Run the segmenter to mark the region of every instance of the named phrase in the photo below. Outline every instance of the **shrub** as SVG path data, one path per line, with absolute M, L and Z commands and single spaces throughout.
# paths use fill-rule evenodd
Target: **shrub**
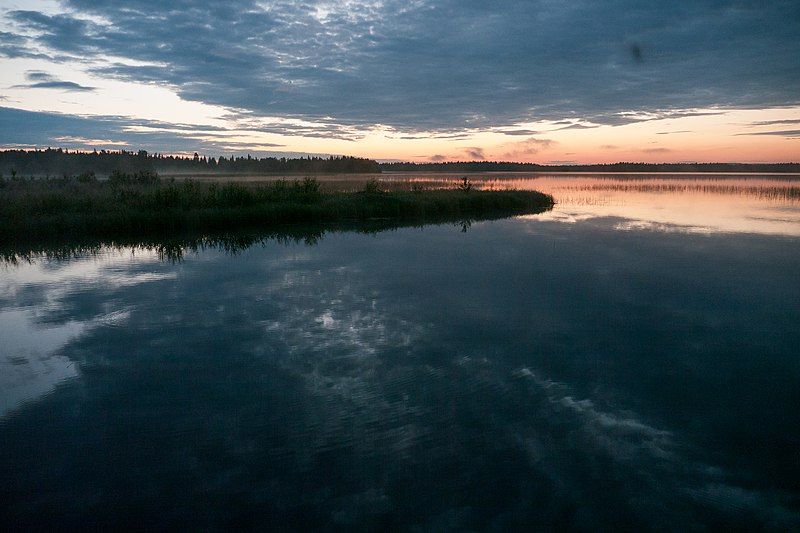
M 463 177 L 462 179 L 462 183 L 458 185 L 458 189 L 462 191 L 467 192 L 472 191 L 473 187 L 472 183 L 469 181 L 467 177 Z
M 362 190 L 364 193 L 371 194 L 375 194 L 384 192 L 379 181 L 373 178 L 367 181 L 364 186 Z
M 306 177 L 300 184 L 300 189 L 302 193 L 309 195 L 317 195 L 320 191 L 320 183 L 314 178 Z
M 110 184 L 115 186 L 122 185 L 128 185 L 132 184 L 141 185 L 154 185 L 160 183 L 160 176 L 155 172 L 147 170 L 129 174 L 118 171 L 113 171 L 108 180 Z
M 230 183 L 223 186 L 219 189 L 218 197 L 222 205 L 229 207 L 243 207 L 253 205 L 256 199 L 253 191 L 244 185 L 237 183 Z
M 319 199 L 321 195 L 321 187 L 319 182 L 313 178 L 307 177 L 300 181 L 294 181 L 291 195 L 288 195 L 293 199 L 305 203 L 313 202 Z

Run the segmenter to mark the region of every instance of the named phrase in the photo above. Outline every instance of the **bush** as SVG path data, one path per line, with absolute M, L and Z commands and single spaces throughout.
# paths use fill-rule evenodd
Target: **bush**
M 373 178 L 366 182 L 362 190 L 364 193 L 371 194 L 375 194 L 384 192 L 379 181 Z
M 472 191 L 473 187 L 472 183 L 469 181 L 467 177 L 463 177 L 462 179 L 462 183 L 458 186 L 458 189 L 462 191 L 467 192 Z
M 244 185 L 237 183 L 230 183 L 220 187 L 218 195 L 220 205 L 228 207 L 246 207 L 254 204 L 256 200 L 254 192 Z
M 288 196 L 288 198 L 305 203 L 309 203 L 317 201 L 321 196 L 321 187 L 319 182 L 313 178 L 307 177 L 300 181 L 293 181 L 293 190 Z
M 320 184 L 315 178 L 305 177 L 301 183 L 300 181 L 299 187 L 301 192 L 307 195 L 317 195 L 320 191 Z
M 133 184 L 138 185 L 154 185 L 160 183 L 160 176 L 155 172 L 147 170 L 129 174 L 118 171 L 113 171 L 108 180 L 110 184 L 115 186 L 122 185 L 129 185 Z

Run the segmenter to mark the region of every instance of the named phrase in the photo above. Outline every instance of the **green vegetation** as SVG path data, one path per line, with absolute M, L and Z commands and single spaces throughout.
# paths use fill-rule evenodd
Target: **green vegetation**
M 379 182 L 372 180 L 359 192 L 325 192 L 314 178 L 293 181 L 281 180 L 258 184 L 226 183 L 202 183 L 194 181 L 161 181 L 156 174 L 144 171 L 133 174 L 114 173 L 108 180 L 97 180 L 92 175 L 44 180 L 7 180 L 0 182 L 0 245 L 5 246 L 50 239 L 70 240 L 89 236 L 101 239 L 113 239 L 193 232 L 212 232 L 248 229 L 264 229 L 288 224 L 386 220 L 415 223 L 493 218 L 547 210 L 554 204 L 551 196 L 531 191 L 475 191 L 471 186 L 454 190 L 383 191 Z

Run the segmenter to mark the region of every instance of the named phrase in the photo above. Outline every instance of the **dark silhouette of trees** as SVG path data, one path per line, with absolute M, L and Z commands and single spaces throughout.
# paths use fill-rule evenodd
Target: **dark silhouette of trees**
M 96 151 L 90 152 L 70 151 L 59 148 L 49 148 L 44 150 L 12 150 L 0 151 L 0 175 L 41 176 L 54 176 L 87 174 L 94 173 L 100 176 L 108 176 L 115 172 L 129 174 L 144 172 L 167 174 L 187 174 L 218 173 L 243 174 L 342 173 L 379 173 L 380 169 L 377 162 L 369 159 L 343 156 L 295 158 L 277 158 L 273 157 L 255 158 L 249 155 L 245 157 L 207 157 L 194 153 L 192 157 L 186 157 L 158 154 L 149 154 L 146 150 L 132 151 Z
M 206 174 L 210 173 L 259 175 L 264 174 L 378 173 L 385 171 L 479 172 L 509 172 L 516 171 L 539 172 L 689 172 L 710 173 L 737 172 L 800 173 L 800 163 L 751 164 L 743 163 L 644 163 L 624 162 L 609 164 L 571 165 L 545 165 L 534 163 L 483 161 L 416 163 L 405 162 L 379 163 L 371 159 L 343 156 L 287 158 L 266 157 L 257 159 L 251 156 L 209 157 L 195 153 L 190 157 L 157 154 L 150 154 L 146 151 L 96 151 L 91 152 L 71 151 L 59 148 L 49 148 L 44 150 L 12 150 L 0 151 L 0 176 L 71 176 L 94 173 L 99 176 L 108 176 L 115 172 L 130 174 L 145 172 L 165 174 Z

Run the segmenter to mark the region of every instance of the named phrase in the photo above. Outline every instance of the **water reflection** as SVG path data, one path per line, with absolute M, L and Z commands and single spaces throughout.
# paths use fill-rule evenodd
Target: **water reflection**
M 589 217 L 566 224 L 545 216 L 471 224 L 466 234 L 453 224 L 370 233 L 329 232 L 306 244 L 303 239 L 267 239 L 233 249 L 209 244 L 182 251 L 179 262 L 163 261 L 158 248 L 105 248 L 53 257 L 35 255 L 4 270 L 0 283 L 0 338 L 23 330 L 22 339 L 55 333 L 37 352 L 71 363 L 72 374 L 48 382 L 0 418 L 0 492 L 5 496 L 0 525 L 18 528 L 147 525 L 156 527 L 249 528 L 497 529 L 548 528 L 790 528 L 800 526 L 798 446 L 800 442 L 800 362 L 795 355 L 800 339 L 799 239 L 789 235 L 663 232 L 632 225 L 620 232 L 623 217 Z
M 598 217 L 615 217 L 627 219 L 618 229 L 643 228 L 666 231 L 759 233 L 799 236 L 800 232 L 800 176 L 752 175 L 746 176 L 735 174 L 721 175 L 583 174 L 490 173 L 470 177 L 479 188 L 537 190 L 553 195 L 558 205 L 544 217 L 568 223 Z M 396 181 L 399 186 L 410 183 L 431 187 L 456 187 L 462 175 L 396 173 L 383 179 Z
M 83 329 L 80 324 L 68 323 L 58 327 L 44 328 L 34 328 L 30 319 L 21 310 L 5 310 L 0 313 L 0 321 L 4 346 L 0 360 L 0 418 L 26 401 L 37 398 L 47 393 L 62 381 L 76 376 L 76 371 L 70 359 L 54 354 L 70 340 L 80 334 Z

